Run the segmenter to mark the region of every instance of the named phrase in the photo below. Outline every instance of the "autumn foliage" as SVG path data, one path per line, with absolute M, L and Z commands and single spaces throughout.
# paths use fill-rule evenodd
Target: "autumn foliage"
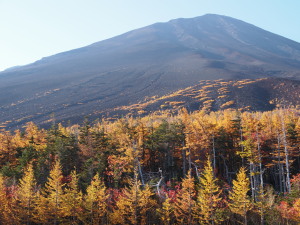
M 65 126 L 53 123 L 49 129 L 43 129 L 30 122 L 20 130 L 13 131 L 0 130 L 0 224 L 242 224 L 296 224 L 300 222 L 300 163 L 299 159 L 300 127 L 300 112 L 295 109 L 281 109 L 268 112 L 242 112 L 231 110 L 212 112 L 199 111 L 193 113 L 183 110 L 176 116 L 161 112 L 140 118 L 127 117 L 113 121 L 104 120 L 93 122 L 86 121 L 81 125 Z

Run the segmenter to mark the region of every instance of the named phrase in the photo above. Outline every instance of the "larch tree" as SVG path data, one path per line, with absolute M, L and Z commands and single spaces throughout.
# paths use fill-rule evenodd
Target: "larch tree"
M 75 170 L 71 172 L 71 181 L 66 185 L 64 194 L 63 194 L 61 206 L 63 215 L 64 215 L 66 221 L 70 223 L 71 224 L 79 224 L 80 218 L 83 210 L 82 207 L 82 194 L 79 190 L 78 185 L 78 178 Z
M 46 131 L 44 129 L 40 129 L 32 122 L 28 122 L 26 125 L 25 131 L 25 135 L 24 136 L 26 145 L 30 145 L 33 146 L 36 151 L 40 152 L 46 149 L 47 143 L 46 137 L 47 137 Z
M 285 193 L 290 193 L 291 189 L 290 176 L 290 165 L 291 161 L 290 148 L 288 141 L 287 129 L 287 125 L 289 121 L 290 114 L 289 112 L 287 116 L 287 111 L 280 109 L 282 110 L 277 110 L 272 112 L 272 121 L 274 125 L 275 129 L 275 134 L 277 141 L 276 146 L 276 155 L 275 153 L 278 169 L 278 173 L 280 192 Z
M 255 201 L 254 206 L 255 208 L 257 213 L 259 213 L 260 217 L 260 223 L 261 225 L 265 224 L 265 216 L 270 209 L 274 206 L 275 200 L 275 195 L 273 194 L 273 190 L 271 187 L 267 186 L 267 188 L 263 189 L 261 189 L 256 202 Z
M 243 114 L 242 118 L 243 120 L 243 129 L 244 139 L 240 143 L 243 147 L 243 151 L 239 151 L 236 153 L 242 157 L 242 158 L 246 158 L 249 163 L 249 167 L 250 181 L 252 195 L 251 196 L 256 202 L 260 193 L 259 189 L 263 189 L 262 164 L 261 146 L 260 139 L 260 129 L 261 125 L 260 123 L 258 114 L 250 113 L 248 112 Z
M 220 195 L 221 191 L 217 184 L 217 180 L 218 179 L 214 178 L 213 169 L 211 165 L 210 157 L 208 157 L 207 162 L 204 168 L 204 170 L 200 179 L 200 183 L 197 197 L 196 204 L 193 211 L 196 219 L 198 220 L 200 224 L 218 224 L 224 220 L 224 211 L 222 208 L 222 199 Z
M 152 200 L 153 193 L 149 185 L 145 185 L 140 192 L 139 197 L 139 204 L 138 202 L 139 208 L 140 224 L 147 224 L 149 219 L 150 219 L 150 215 L 152 211 L 155 211 L 156 202 L 153 198 Z
M 273 142 L 272 146 L 273 152 L 271 153 L 272 161 L 271 165 L 273 168 L 274 173 L 273 174 L 276 180 L 275 181 L 275 188 L 279 189 L 280 193 L 285 193 L 286 191 L 285 179 L 284 162 L 284 154 L 282 146 L 281 124 L 281 121 L 277 111 L 274 111 L 270 113 L 270 117 L 269 121 L 265 122 L 265 124 L 270 124 L 272 129 L 270 133 L 271 133 L 270 138 Z
M 1 173 L 0 175 L 0 214 L 1 222 L 2 224 L 13 225 L 18 223 L 18 221 L 16 217 L 13 212 L 12 204 L 11 203 L 11 199 L 8 198 L 6 191 L 5 180 Z
M 123 193 L 116 202 L 116 206 L 112 214 L 110 214 L 110 222 L 113 224 L 135 224 L 133 225 L 142 224 L 147 224 L 147 220 L 150 212 L 153 207 L 154 209 L 155 202 L 152 198 L 153 193 L 152 193 L 150 188 L 147 184 L 142 190 L 141 187 L 141 183 L 135 178 L 131 184 L 129 188 L 125 188 Z
M 195 194 L 195 190 L 194 179 L 191 175 L 191 171 L 189 171 L 187 177 L 183 179 L 182 184 L 182 189 L 179 191 L 175 201 L 174 208 L 174 213 L 177 223 L 182 224 L 193 224 L 193 217 L 192 210 L 195 205 L 195 199 L 194 201 Z
M 21 223 L 28 224 L 32 223 L 33 221 L 34 207 L 36 203 L 36 193 L 37 185 L 34 177 L 34 173 L 32 164 L 30 163 L 26 169 L 23 178 L 20 180 L 16 196 L 18 204 L 17 205 L 17 213 L 19 220 L 20 218 Z
M 174 224 L 174 203 L 173 203 L 171 198 L 167 197 L 166 197 L 165 201 L 162 203 L 162 207 L 158 209 L 157 210 L 157 211 L 159 214 L 161 222 L 165 225 L 169 225 Z
M 64 215 L 62 208 L 63 194 L 63 185 L 62 181 L 63 177 L 60 163 L 57 159 L 54 165 L 50 172 L 48 180 L 44 188 L 40 194 L 39 194 L 36 207 L 35 206 L 36 212 L 35 217 L 37 222 L 46 223 L 50 222 L 54 224 L 58 224 L 62 219 Z
M 280 112 L 281 124 L 282 134 L 282 138 L 284 149 L 285 158 L 286 172 L 286 182 L 287 192 L 290 193 L 291 191 L 290 173 L 290 161 L 289 148 L 287 139 L 286 122 L 285 113 L 282 109 Z
M 13 137 L 9 131 L 0 130 L 0 167 L 1 167 L 6 164 L 13 164 L 13 166 L 16 162 L 16 158 L 15 156 L 17 152 L 15 147 L 13 143 Z
M 234 213 L 241 216 L 244 220 L 244 224 L 246 225 L 247 223 L 247 212 L 252 208 L 252 204 L 249 197 L 247 193 L 248 193 L 250 189 L 249 186 L 250 184 L 249 179 L 246 175 L 246 171 L 244 167 L 241 167 L 237 176 L 236 180 L 233 181 L 233 186 L 232 190 L 229 194 L 229 201 L 230 199 L 229 206 L 230 210 Z
M 84 197 L 84 206 L 85 212 L 83 221 L 87 224 L 101 224 L 105 222 L 105 219 L 107 215 L 107 199 L 106 188 L 104 184 L 100 179 L 98 174 L 96 174 L 93 178 L 90 185 L 87 188 L 86 194 Z

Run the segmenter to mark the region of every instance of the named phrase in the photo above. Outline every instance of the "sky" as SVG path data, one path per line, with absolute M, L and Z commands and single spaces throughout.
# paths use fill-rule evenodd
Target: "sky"
M 236 18 L 252 24 L 269 31 L 286 37 L 300 43 L 300 1 L 296 0 L 0 0 L 0 71 L 10 67 L 28 64 L 47 56 L 81 47 L 142 27 L 158 22 L 166 22 L 172 19 L 181 18 L 191 18 L 210 13 L 224 15 Z

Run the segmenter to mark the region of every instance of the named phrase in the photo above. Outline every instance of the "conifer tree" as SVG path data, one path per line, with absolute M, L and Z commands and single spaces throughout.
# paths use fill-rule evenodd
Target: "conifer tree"
M 236 180 L 233 181 L 233 186 L 232 190 L 229 194 L 230 204 L 229 202 L 229 207 L 231 211 L 232 212 L 243 217 L 244 221 L 244 224 L 247 224 L 247 213 L 252 207 L 252 205 L 248 195 L 247 194 L 250 190 L 249 186 L 250 184 L 249 179 L 246 175 L 246 171 L 244 167 L 241 167 L 237 176 Z
M 260 216 L 260 222 L 262 225 L 265 224 L 265 214 L 274 206 L 275 200 L 275 196 L 273 193 L 273 189 L 270 187 L 268 187 L 264 190 L 261 189 L 256 202 L 254 204 L 255 207 Z
M 19 186 L 17 191 L 17 195 L 16 197 L 18 201 L 17 214 L 19 218 L 22 223 L 30 224 L 33 221 L 34 205 L 36 202 L 36 182 L 34 177 L 34 173 L 32 164 L 29 164 L 25 172 L 23 177 L 20 181 Z
M 107 214 L 107 205 L 106 200 L 107 202 L 106 188 L 104 184 L 100 179 L 98 174 L 96 174 L 92 180 L 90 185 L 87 188 L 87 192 L 84 199 L 84 207 L 86 211 L 84 217 L 84 222 L 90 224 L 102 224 L 104 221 Z
M 152 199 L 153 194 L 149 185 L 145 185 L 140 191 L 139 196 L 138 208 L 139 212 L 139 218 L 140 224 L 147 224 L 147 221 L 152 209 L 154 209 L 156 204 L 155 200 Z
M 194 208 L 194 213 L 196 217 L 200 224 L 218 224 L 223 221 L 224 218 L 222 206 L 221 207 L 222 198 L 220 197 L 221 191 L 217 184 L 217 180 L 218 179 L 214 178 L 213 169 L 211 165 L 210 157 L 209 156 L 202 175 L 200 178 L 200 186 L 198 192 L 196 204 Z
M 135 181 L 131 183 L 130 187 L 125 189 L 122 196 L 120 196 L 116 204 L 116 207 L 114 211 L 110 216 L 110 222 L 113 224 L 147 224 L 147 220 L 148 214 L 155 204 L 155 201 L 151 199 L 153 194 L 151 191 L 149 186 L 147 185 L 142 189 L 140 188 L 141 184 L 135 177 Z
M 161 208 L 157 209 L 158 214 L 159 212 L 161 222 L 165 225 L 170 225 L 174 223 L 174 206 L 172 202 L 171 201 L 172 199 L 168 197 L 167 197 L 163 203 Z
M 8 197 L 6 193 L 6 191 L 5 180 L 1 173 L 0 176 L 0 214 L 1 224 L 13 225 L 18 223 L 17 219 L 14 215 L 13 213 L 11 201 Z
M 79 219 L 81 215 L 82 209 L 82 193 L 79 191 L 78 186 L 78 178 L 75 170 L 71 172 L 71 180 L 68 184 L 65 189 L 65 192 L 62 199 L 62 203 L 61 208 L 62 206 L 62 212 L 65 218 L 65 220 L 71 224 L 79 224 Z
M 63 177 L 60 163 L 57 159 L 50 173 L 50 175 L 46 184 L 44 188 L 38 197 L 36 208 L 36 213 L 35 217 L 37 222 L 47 223 L 50 222 L 54 224 L 58 224 L 63 217 L 62 205 L 63 197 L 63 185 L 62 181 Z
M 26 125 L 25 134 L 24 136 L 26 145 L 30 145 L 39 152 L 44 151 L 47 145 L 46 138 L 47 135 L 44 129 L 39 130 L 37 126 L 32 122 L 28 122 Z
M 10 164 L 15 164 L 16 162 L 16 157 L 15 159 L 16 151 L 16 147 L 13 142 L 13 137 L 9 131 L 5 131 L 1 130 L 0 135 L 0 168 L 4 165 L 9 163 Z
M 182 224 L 192 224 L 193 222 L 192 210 L 195 205 L 195 199 L 194 201 L 195 193 L 194 179 L 191 175 L 191 171 L 189 171 L 187 177 L 183 179 L 182 184 L 182 188 L 179 192 L 177 197 L 176 198 L 174 208 L 174 214 L 176 218 L 177 223 Z

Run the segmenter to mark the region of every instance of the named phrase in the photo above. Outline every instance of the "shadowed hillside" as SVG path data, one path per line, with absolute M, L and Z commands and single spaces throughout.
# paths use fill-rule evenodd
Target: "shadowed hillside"
M 300 107 L 300 81 L 274 78 L 263 78 L 259 79 L 226 80 L 217 80 L 213 81 L 207 80 L 202 80 L 197 84 L 163 96 L 154 96 L 148 97 L 136 104 L 118 107 L 111 111 L 110 109 L 110 114 L 121 114 L 144 115 L 155 111 L 166 110 L 172 112 L 178 112 L 179 109 L 186 108 L 190 111 L 202 109 L 210 111 L 211 110 L 216 111 L 231 108 L 243 111 L 266 111 L 273 110 L 278 107 Z

